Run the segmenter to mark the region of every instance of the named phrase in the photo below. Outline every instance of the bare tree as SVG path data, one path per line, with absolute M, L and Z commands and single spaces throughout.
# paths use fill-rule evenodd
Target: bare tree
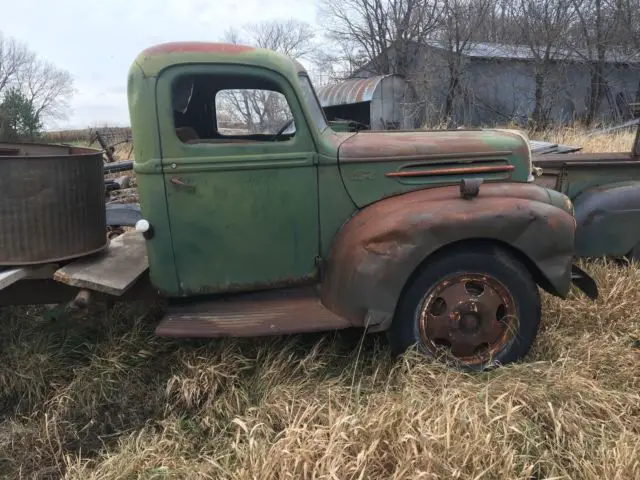
M 307 58 L 314 54 L 317 47 L 315 43 L 315 32 L 309 24 L 293 19 L 271 20 L 258 23 L 249 23 L 239 28 L 229 28 L 224 35 L 224 40 L 233 43 L 242 43 L 279 52 L 295 59 Z
M 487 21 L 490 12 L 494 6 L 494 0 L 444 0 L 443 19 L 440 37 L 446 49 L 446 61 L 448 73 L 448 84 L 443 114 L 449 123 L 454 122 L 455 111 L 454 107 L 456 98 L 460 92 L 461 82 L 464 72 L 464 63 L 465 55 L 473 43 L 474 34 Z
M 618 0 L 616 3 L 619 14 L 621 31 L 620 30 L 621 42 L 634 49 L 637 56 L 640 51 L 640 0 Z
M 640 0 L 617 0 L 617 5 L 620 30 L 619 33 L 620 43 L 628 56 L 636 60 L 640 59 Z M 640 79 L 639 77 L 636 95 L 635 102 L 640 102 Z
M 574 52 L 584 60 L 590 67 L 590 88 L 584 120 L 585 124 L 591 125 L 596 118 L 606 86 L 605 67 L 608 55 L 614 46 L 619 26 L 619 18 L 617 12 L 617 0 L 571 0 L 574 8 L 577 21 L 573 30 L 573 37 L 575 44 Z
M 295 59 L 307 58 L 314 53 L 317 47 L 314 42 L 315 37 L 315 33 L 309 24 L 293 19 L 290 19 L 281 21 L 275 20 L 258 23 L 253 23 L 246 25 L 244 29 L 252 45 L 277 51 Z
M 0 97 L 6 89 L 16 84 L 18 74 L 32 61 L 34 54 L 28 51 L 25 45 L 11 38 L 5 38 L 0 31 Z
M 314 56 L 313 60 L 318 72 L 314 79 L 314 84 L 318 85 L 322 85 L 333 82 L 340 82 L 354 75 L 361 66 L 367 64 L 367 56 L 361 51 L 355 50 L 350 44 L 331 42 L 326 42 L 323 49 L 319 49 Z
M 472 33 L 472 40 L 476 42 L 484 42 L 505 44 L 518 43 L 521 39 L 521 31 L 517 22 L 514 22 L 517 16 L 517 5 L 519 0 L 493 0 L 490 5 L 484 21 L 479 23 Z
M 33 105 L 38 116 L 42 118 L 58 119 L 65 117 L 69 107 L 68 101 L 74 93 L 73 78 L 70 73 L 57 67 L 46 61 L 34 59 L 20 72 L 19 81 L 26 96 Z
M 554 66 L 568 58 L 569 50 L 566 40 L 575 17 L 575 11 L 572 5 L 572 0 L 520 0 L 518 7 L 517 23 L 521 28 L 522 39 L 532 55 L 535 80 L 534 105 L 532 116 L 533 128 L 544 128 L 548 124 L 552 105 L 557 99 L 549 90 L 544 82 L 551 76 Z
M 74 92 L 73 79 L 70 73 L 40 58 L 24 44 L 12 38 L 5 38 L 0 33 L 0 101 L 10 87 L 18 88 L 33 106 L 38 117 L 42 120 L 65 118 L 68 108 L 68 102 Z
M 357 62 L 351 68 L 360 67 L 366 64 L 368 70 L 375 74 L 384 74 L 395 73 L 407 75 L 418 53 L 418 49 L 436 30 L 440 23 L 442 0 L 321 0 L 321 12 L 326 28 L 327 37 L 342 46 L 342 52 L 350 52 L 346 58 L 347 62 Z

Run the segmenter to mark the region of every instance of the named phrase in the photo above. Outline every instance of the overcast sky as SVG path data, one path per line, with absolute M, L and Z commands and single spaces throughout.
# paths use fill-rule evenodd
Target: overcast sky
M 126 78 L 129 67 L 138 53 L 149 45 L 169 41 L 187 40 L 204 41 L 218 41 L 227 28 L 251 22 L 281 18 L 295 18 L 315 24 L 316 8 L 313 0 L 110 0 L 98 1 L 76 0 L 2 0 L 0 29 L 4 34 L 25 42 L 38 55 L 71 72 L 74 77 L 77 90 L 68 120 L 57 122 L 57 128 L 82 128 L 107 122 L 111 124 L 129 125 L 126 92 Z

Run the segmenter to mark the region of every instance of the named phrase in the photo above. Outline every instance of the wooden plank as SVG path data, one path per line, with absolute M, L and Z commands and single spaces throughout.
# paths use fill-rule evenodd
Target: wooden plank
M 0 272 L 0 289 L 3 289 L 24 278 L 28 275 L 30 269 L 23 267 L 17 267 L 4 270 Z
M 51 278 L 55 270 L 55 265 L 43 265 L 41 266 L 35 266 L 8 268 L 0 271 L 0 290 L 1 290 L 21 280 L 34 279 L 42 279 Z
M 106 251 L 93 257 L 77 260 L 56 271 L 53 277 L 56 281 L 75 287 L 88 289 L 117 296 L 122 295 L 148 268 L 145 240 L 139 232 L 129 231 L 111 240 L 109 247 Z

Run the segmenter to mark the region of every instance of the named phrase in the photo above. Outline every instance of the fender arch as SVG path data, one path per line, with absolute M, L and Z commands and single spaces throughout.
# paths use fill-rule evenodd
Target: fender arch
M 523 260 L 540 286 L 555 295 L 565 298 L 571 285 L 571 262 L 573 257 L 575 224 L 571 214 L 550 204 L 547 190 L 535 185 L 518 183 L 494 183 L 482 185 L 479 195 L 472 199 L 461 199 L 458 185 L 419 190 L 381 200 L 362 209 L 351 218 L 336 235 L 327 260 L 326 271 L 321 283 L 321 300 L 326 307 L 347 319 L 355 326 L 384 324 L 392 318 L 399 298 L 407 282 L 418 267 L 436 252 L 446 252 L 447 247 L 469 241 L 493 242 L 507 246 Z
M 582 257 L 623 256 L 629 254 L 633 248 L 640 240 L 640 181 L 625 181 L 589 188 L 580 193 L 574 200 L 576 223 L 576 238 L 575 245 L 576 255 Z

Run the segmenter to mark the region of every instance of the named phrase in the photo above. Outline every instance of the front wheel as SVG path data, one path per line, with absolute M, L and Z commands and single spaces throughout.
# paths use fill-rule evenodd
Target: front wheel
M 393 321 L 387 335 L 394 353 L 400 353 L 416 343 L 421 352 L 468 370 L 480 370 L 517 361 L 528 352 L 537 334 L 541 312 L 540 296 L 536 285 L 530 273 L 520 261 L 504 249 L 497 246 L 468 245 L 461 249 L 450 250 L 426 262 L 412 278 L 401 298 Z

